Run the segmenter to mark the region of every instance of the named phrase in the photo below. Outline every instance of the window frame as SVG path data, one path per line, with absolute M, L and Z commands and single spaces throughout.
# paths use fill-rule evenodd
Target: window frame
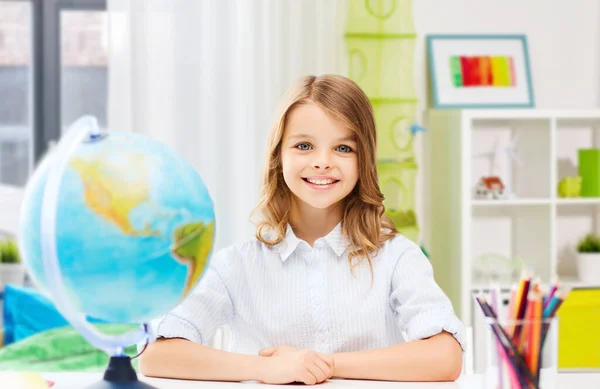
M 78 10 L 101 11 L 107 10 L 107 0 L 15 0 L 19 1 L 31 1 L 33 6 L 33 151 L 34 165 L 45 154 L 48 148 L 53 142 L 57 142 L 61 135 L 61 57 L 60 12 L 64 10 Z

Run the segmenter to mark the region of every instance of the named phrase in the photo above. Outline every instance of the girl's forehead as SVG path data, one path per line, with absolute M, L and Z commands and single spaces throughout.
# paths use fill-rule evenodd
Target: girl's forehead
M 322 108 L 315 104 L 306 104 L 295 108 L 290 114 L 286 125 L 284 129 L 284 138 L 300 137 L 329 138 L 337 138 L 347 140 L 353 140 L 355 133 L 345 122 L 325 112 Z

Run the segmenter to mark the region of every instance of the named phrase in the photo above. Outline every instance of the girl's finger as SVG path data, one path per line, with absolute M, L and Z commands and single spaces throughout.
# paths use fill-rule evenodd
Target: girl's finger
M 324 362 L 319 358 L 315 359 L 315 364 L 323 373 L 325 378 L 323 379 L 325 380 L 331 377 L 331 373 L 332 369 Z
M 315 363 L 311 364 L 309 364 L 308 369 L 311 374 L 315 377 L 316 383 L 319 383 L 325 381 L 326 377 L 326 375 L 324 371 Z
M 302 382 L 303 382 L 308 385 L 313 385 L 317 383 L 318 382 L 316 377 L 308 368 L 303 375 L 302 378 Z
M 334 361 L 332 356 L 324 355 L 326 354 L 317 353 L 318 357 L 329 366 L 332 371 L 334 368 Z
M 275 346 L 271 348 L 268 348 L 260 350 L 259 352 L 259 356 L 268 357 L 272 356 L 276 350 Z

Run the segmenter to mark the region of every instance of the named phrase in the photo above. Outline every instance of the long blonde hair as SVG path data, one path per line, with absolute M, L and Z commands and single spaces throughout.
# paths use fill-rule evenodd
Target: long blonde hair
M 357 184 L 350 194 L 346 197 L 342 223 L 342 232 L 348 237 L 351 247 L 347 258 L 352 269 L 366 258 L 372 271 L 371 255 L 376 256 L 380 245 L 398 233 L 397 229 L 384 213 L 383 196 L 379 187 L 376 165 L 376 127 L 372 107 L 367 97 L 358 85 L 348 78 L 337 75 L 307 76 L 300 79 L 287 91 L 277 111 L 270 131 L 266 162 L 263 174 L 260 201 L 253 214 L 260 213 L 262 218 L 257 224 L 256 239 L 271 246 L 280 243 L 285 237 L 290 217 L 292 194 L 284 181 L 281 160 L 281 143 L 291 111 L 299 105 L 312 103 L 317 105 L 330 115 L 343 122 L 356 134 L 359 177 Z

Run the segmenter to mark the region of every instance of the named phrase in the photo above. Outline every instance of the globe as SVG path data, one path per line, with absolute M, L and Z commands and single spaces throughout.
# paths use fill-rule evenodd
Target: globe
M 147 339 L 148 335 L 143 324 L 170 310 L 185 298 L 201 278 L 208 264 L 214 240 L 215 220 L 213 204 L 207 189 L 193 167 L 167 146 L 138 133 L 119 131 L 101 131 L 94 117 L 83 117 L 73 124 L 52 151 L 43 158 L 26 186 L 20 217 L 19 245 L 23 259 L 35 284 L 50 297 L 72 325 L 93 344 L 117 356 L 125 346 Z M 92 319 L 112 323 L 140 323 L 140 330 L 125 335 L 109 336 L 101 333 L 88 322 Z

